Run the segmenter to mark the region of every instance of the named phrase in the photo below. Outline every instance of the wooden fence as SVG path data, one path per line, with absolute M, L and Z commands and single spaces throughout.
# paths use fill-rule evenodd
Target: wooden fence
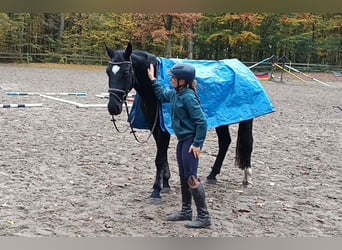
M 68 55 L 52 53 L 21 53 L 23 54 L 17 53 L 0 53 L 0 63 L 51 63 L 70 64 L 74 64 L 97 65 L 102 65 L 108 62 L 108 58 L 99 56 L 75 55 Z
M 4 53 L 0 52 L 0 63 L 49 63 L 70 64 L 93 65 L 106 65 L 108 61 L 108 58 L 103 56 L 73 55 L 74 54 L 69 55 L 50 53 L 28 54 L 30 53 Z M 306 72 L 342 72 L 342 65 L 313 64 L 299 63 L 286 63 L 289 65 L 301 71 Z M 253 68 L 253 71 L 262 72 L 269 72 L 273 63 L 267 62 L 256 66 L 258 67 Z M 249 67 L 257 62 L 243 62 Z

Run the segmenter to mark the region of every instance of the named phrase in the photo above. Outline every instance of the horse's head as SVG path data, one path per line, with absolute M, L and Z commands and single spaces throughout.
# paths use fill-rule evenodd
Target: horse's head
M 126 98 L 129 91 L 133 88 L 135 79 L 133 66 L 131 61 L 132 47 L 130 42 L 125 50 L 120 50 L 114 51 L 105 45 L 106 50 L 107 54 L 110 58 L 108 66 L 106 70 L 109 80 L 109 90 L 108 88 L 109 95 L 108 110 L 111 115 L 119 115 L 122 111 L 122 105 L 126 102 Z

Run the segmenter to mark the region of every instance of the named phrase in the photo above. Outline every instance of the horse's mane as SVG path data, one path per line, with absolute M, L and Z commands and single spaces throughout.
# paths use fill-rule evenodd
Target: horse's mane
M 136 91 L 148 98 L 155 99 L 155 97 L 151 84 L 151 82 L 148 76 L 147 71 L 151 63 L 154 65 L 155 69 L 157 69 L 157 57 L 154 55 L 148 52 L 140 50 L 133 50 L 131 57 L 132 62 L 135 74 L 136 80 L 134 87 Z
M 157 63 L 157 59 L 156 56 L 148 52 L 140 50 L 133 50 L 132 55 L 131 54 L 134 69 L 140 71 L 140 70 L 144 70 L 146 71 L 150 64 L 151 63 L 155 65 L 155 67 Z M 146 73 L 145 71 L 144 73 Z M 147 74 L 146 75 L 147 77 Z

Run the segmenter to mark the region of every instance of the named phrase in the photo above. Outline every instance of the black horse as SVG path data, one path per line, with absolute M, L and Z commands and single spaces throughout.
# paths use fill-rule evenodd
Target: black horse
M 110 59 L 106 72 L 109 78 L 109 94 L 108 111 L 112 116 L 119 115 L 122 111 L 123 104 L 126 104 L 126 98 L 129 91 L 134 88 L 141 98 L 141 108 L 146 120 L 149 124 L 157 147 L 157 151 L 155 159 L 156 171 L 155 180 L 150 198 L 154 201 L 161 201 L 160 191 L 168 191 L 170 187 L 169 183 L 170 173 L 167 154 L 170 140 L 170 134 L 161 128 L 159 113 L 160 104 L 156 98 L 149 78 L 147 74 L 147 70 L 151 62 L 157 70 L 158 61 L 156 56 L 145 51 L 137 50 L 132 50 L 132 46 L 129 42 L 126 49 L 114 51 L 105 45 L 106 51 Z M 251 156 L 253 148 L 253 137 L 252 133 L 253 123 L 253 119 L 239 122 L 238 135 L 236 149 L 235 164 L 244 171 L 243 185 L 246 186 L 251 183 L 251 177 L 252 173 L 251 164 Z M 219 150 L 215 161 L 210 173 L 207 177 L 207 183 L 213 184 L 217 181 L 216 176 L 220 173 L 221 167 L 231 141 L 228 124 L 215 128 L 218 138 Z

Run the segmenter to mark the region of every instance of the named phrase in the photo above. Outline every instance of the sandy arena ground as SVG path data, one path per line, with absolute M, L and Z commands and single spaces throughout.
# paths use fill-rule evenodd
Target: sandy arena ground
M 148 205 L 148 197 L 151 191 L 155 173 L 154 159 L 155 155 L 155 145 L 152 139 L 145 144 L 139 145 L 130 133 L 116 133 L 106 108 L 78 108 L 74 105 L 36 96 L 8 96 L 5 92 L 15 91 L 38 92 L 88 92 L 87 97 L 59 96 L 61 98 L 81 103 L 107 103 L 107 99 L 100 99 L 94 95 L 107 92 L 107 78 L 104 67 L 64 67 L 53 65 L 0 65 L 0 103 L 42 103 L 43 107 L 25 108 L 0 108 L 0 236 L 65 236 L 76 237 L 91 236 L 182 236 L 187 237 L 210 236 L 218 237 L 225 236 L 342 236 L 342 78 L 327 74 L 315 75 L 316 79 L 330 83 L 329 87 L 311 80 L 307 85 L 285 74 L 283 83 L 268 81 L 262 82 L 276 109 L 275 113 L 254 119 L 254 149 L 253 153 L 254 185 L 248 188 L 241 187 L 242 172 L 233 165 L 237 125 L 231 125 L 231 131 L 233 140 L 216 185 L 205 185 L 209 212 L 212 216 L 213 226 L 209 229 L 186 229 L 181 222 L 172 223 L 164 221 L 165 215 L 180 208 L 180 194 L 175 155 L 176 140 L 172 136 L 169 157 L 172 173 L 170 193 L 163 195 L 163 203 L 159 205 Z M 217 150 L 217 141 L 215 131 L 209 131 L 203 154 L 202 153 L 200 174 L 203 179 L 207 176 L 214 161 Z M 119 124 L 123 130 L 127 127 L 126 116 L 121 114 Z M 141 131 L 138 136 L 145 138 L 149 133 Z

